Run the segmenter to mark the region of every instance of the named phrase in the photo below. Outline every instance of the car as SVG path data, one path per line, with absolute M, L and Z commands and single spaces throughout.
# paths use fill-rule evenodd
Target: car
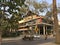
M 41 36 L 37 35 L 35 35 L 33 36 L 39 38 Z
M 40 36 L 41 35 L 34 35 L 34 38 L 38 38 L 39 40 Z
M 33 40 L 34 36 L 30 35 L 26 35 L 21 39 L 26 40 Z

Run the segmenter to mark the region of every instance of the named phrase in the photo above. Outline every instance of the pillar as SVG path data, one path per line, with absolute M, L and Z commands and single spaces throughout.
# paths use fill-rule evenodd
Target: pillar
M 46 27 L 46 35 L 47 33 L 47 25 Z
M 40 27 L 39 29 L 39 36 L 40 34 Z
M 45 34 L 46 29 L 45 31 L 45 25 L 43 25 L 43 32 L 44 36 Z

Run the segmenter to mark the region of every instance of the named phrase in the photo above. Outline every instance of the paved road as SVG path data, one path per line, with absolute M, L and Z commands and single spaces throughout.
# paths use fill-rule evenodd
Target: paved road
M 53 43 L 54 42 L 54 38 L 48 38 L 47 40 L 43 40 L 45 39 L 41 37 L 40 39 L 36 39 L 32 41 L 27 40 L 25 41 L 21 39 L 17 40 L 5 41 L 2 42 L 2 45 L 57 45 L 55 44 L 51 44 L 51 41 Z

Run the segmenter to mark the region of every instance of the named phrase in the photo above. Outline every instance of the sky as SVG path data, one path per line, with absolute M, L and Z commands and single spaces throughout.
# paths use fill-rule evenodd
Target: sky
M 46 1 L 50 4 L 54 3 L 53 2 L 53 0 L 43 0 L 41 1 Z M 57 6 L 59 5 L 60 1 L 60 0 L 56 0 Z M 60 22 L 60 12 L 58 15 L 58 19 Z M 37 0 L 39 2 L 42 0 Z
M 46 1 L 50 4 L 51 4 L 53 0 L 43 0 L 41 1 Z M 56 0 L 57 3 L 60 3 L 60 0 Z M 39 2 L 42 0 L 37 0 Z

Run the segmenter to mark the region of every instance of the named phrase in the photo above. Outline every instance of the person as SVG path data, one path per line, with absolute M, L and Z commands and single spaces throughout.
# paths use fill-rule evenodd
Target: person
M 45 36 L 45 41 L 47 38 L 47 33 Z

